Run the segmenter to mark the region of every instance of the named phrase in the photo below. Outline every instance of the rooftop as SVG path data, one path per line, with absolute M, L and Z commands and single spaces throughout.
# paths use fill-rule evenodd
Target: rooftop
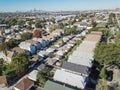
M 28 79 L 29 78 L 24 78 L 24 79 L 20 81 L 20 82 L 15 85 L 15 89 L 16 88 L 20 90 L 26 90 L 32 87 L 34 83 L 33 81 Z
M 87 75 L 89 75 L 88 71 L 89 69 L 89 67 L 85 66 L 72 63 L 68 62 L 65 62 L 62 67 L 63 68 L 67 70 L 68 70 L 79 73 Z
M 54 77 L 53 78 L 54 80 L 59 81 L 66 84 L 79 88 L 84 89 L 86 82 L 85 83 L 86 78 L 87 77 L 85 77 L 78 75 L 68 72 L 67 72 L 63 70 L 57 70 L 55 73 Z
M 65 86 L 65 85 L 60 84 L 56 82 L 48 80 L 45 85 L 43 90 L 74 90 L 70 88 Z

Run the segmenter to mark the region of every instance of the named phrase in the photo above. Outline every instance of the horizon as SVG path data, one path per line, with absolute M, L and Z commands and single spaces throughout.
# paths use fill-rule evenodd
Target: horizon
M 37 1 L 33 0 L 28 0 L 30 1 L 26 0 L 25 1 L 23 0 L 18 1 L 14 0 L 1 0 L 0 3 L 0 12 L 14 12 L 18 11 L 23 12 L 32 10 L 36 9 L 34 10 L 50 11 L 71 11 L 86 10 L 96 10 L 111 9 L 120 8 L 120 0 L 75 0 L 77 1 L 73 0 L 58 0 L 60 1 L 54 0 L 35 0 Z

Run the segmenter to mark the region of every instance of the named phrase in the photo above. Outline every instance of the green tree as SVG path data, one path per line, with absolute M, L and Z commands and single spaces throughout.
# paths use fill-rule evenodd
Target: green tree
M 18 74 L 19 76 L 20 73 L 25 71 L 28 67 L 29 63 L 29 58 L 26 54 L 22 53 L 20 53 L 15 56 L 17 57 L 13 57 L 12 60 L 11 65 L 12 69 L 14 69 L 17 75 Z
M 94 21 L 92 21 L 92 26 L 95 27 L 96 27 L 97 23 Z
M 42 30 L 42 35 L 46 34 L 47 32 L 44 30 Z
M 21 34 L 21 39 L 23 40 L 27 40 L 32 38 L 32 33 L 27 33 L 29 32 Z
M 21 20 L 20 19 L 17 23 L 18 25 L 23 26 L 25 23 L 25 21 Z
M 76 27 L 71 27 L 73 28 L 65 28 L 65 31 L 67 35 L 74 34 L 76 31 Z
M 25 27 L 27 28 L 25 29 L 31 30 L 33 28 L 29 25 Z
M 36 22 L 35 25 L 36 28 L 42 28 L 41 22 Z
M 103 67 L 100 72 L 100 77 L 104 79 L 106 79 L 107 75 L 106 76 L 106 71 L 105 67 Z
M 46 80 L 46 79 L 43 73 L 43 70 L 39 70 L 41 71 L 38 71 L 37 78 L 38 81 L 41 85 L 42 86 L 45 84 Z
M 15 47 L 20 43 L 16 40 L 14 39 L 9 39 L 9 41 L 7 43 L 7 47 L 10 49 Z
M 119 61 L 120 57 L 120 54 L 119 56 L 120 52 L 120 46 L 118 46 L 114 44 L 108 44 L 105 42 L 103 42 L 99 44 L 98 45 L 95 49 L 94 52 L 94 56 L 95 60 L 101 64 L 102 65 L 116 64 L 120 64 L 120 59 Z
M 48 20 L 52 22 L 55 23 L 55 18 L 51 18 L 52 19 Z

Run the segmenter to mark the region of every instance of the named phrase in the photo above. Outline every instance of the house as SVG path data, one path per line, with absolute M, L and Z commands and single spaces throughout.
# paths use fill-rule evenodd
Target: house
M 70 49 L 69 47 L 65 46 L 64 46 L 60 49 L 63 49 L 61 50 L 67 53 Z
M 47 36 L 42 36 L 42 39 L 46 42 L 46 46 L 50 44 L 51 39 Z
M 72 25 L 79 27 L 80 26 L 80 22 L 76 22 Z
M 64 84 L 53 81 L 48 80 L 45 84 L 44 88 L 42 89 L 45 90 L 76 90 L 78 89 L 73 89 Z
M 73 40 L 74 38 L 67 43 L 71 44 L 75 44 L 76 42 Z
M 70 40 L 72 38 L 67 36 L 65 37 L 63 37 L 63 41 L 66 42 Z
M 27 42 L 34 45 L 35 47 L 36 45 L 37 50 L 41 49 L 42 46 L 40 42 L 32 40 L 26 40 L 26 42 Z
M 57 60 L 61 59 L 64 55 L 66 52 L 61 50 L 60 50 L 55 53 L 56 57 Z
M 3 58 L 6 62 L 10 63 L 13 56 L 14 58 L 15 54 L 15 53 L 11 51 L 6 51 L 6 53 L 0 52 L 0 58 Z
M 49 52 L 48 54 L 45 50 L 38 52 L 38 55 L 42 57 L 44 57 L 48 56 Z
M 30 89 L 34 84 L 35 83 L 31 80 L 27 78 L 25 78 L 21 80 L 13 87 L 13 90 L 30 90 Z
M 57 40 L 58 38 L 58 36 L 52 34 L 48 34 L 50 35 L 47 35 L 48 40 L 51 42 L 53 42 Z
M 66 62 L 62 65 L 62 69 L 72 73 L 80 75 L 85 76 L 87 77 L 90 73 L 90 68 L 86 66 L 72 63 L 68 62 Z
M 32 55 L 32 58 L 28 61 L 30 61 L 30 68 L 32 68 L 38 63 L 43 61 L 43 57 L 42 57 L 38 55 Z
M 50 34 L 55 35 L 60 37 L 63 33 L 64 35 L 64 30 L 60 29 L 57 29 Z
M 94 50 L 98 42 L 100 41 L 102 34 L 101 32 L 91 32 L 91 34 L 88 34 L 84 40 L 79 46 L 76 50 L 76 52 L 75 50 L 71 56 L 69 56 L 68 61 L 68 62 L 81 65 L 89 67 L 92 67 L 94 59 Z
M 48 53 L 52 53 L 56 50 L 53 48 L 49 48 L 45 51 Z
M 84 52 L 75 52 L 75 53 L 71 55 L 68 59 L 68 63 L 69 62 L 76 64 L 83 65 L 88 67 L 92 67 L 94 58 L 93 58 L 92 54 L 91 54 Z
M 8 27 L 10 25 L 8 24 L 0 24 L 0 27 Z
M 0 76 L 0 89 L 4 88 L 6 86 L 7 82 L 6 76 Z
M 42 61 L 43 59 L 41 56 L 37 55 L 32 55 L 32 57 L 31 61 L 38 62 Z
M 41 70 L 45 68 L 45 64 L 40 64 L 37 68 L 37 70 Z
M 20 48 L 28 51 L 32 54 L 35 54 L 37 49 L 35 45 L 32 44 L 25 41 L 24 41 L 20 43 L 19 46 Z
M 41 38 L 34 38 L 31 40 L 38 41 L 40 44 L 41 42 L 42 48 L 46 47 L 48 42 Z
M 80 36 L 85 36 L 87 34 L 88 30 L 85 30 L 80 33 L 82 35 Z
M 57 69 L 54 75 L 53 79 L 56 81 L 57 81 L 70 85 L 74 87 L 76 87 L 80 89 L 84 89 L 86 85 L 87 79 L 87 77 L 85 77 L 75 74 L 62 70 Z
M 11 33 L 11 30 L 9 29 L 5 29 L 4 32 L 5 35 L 7 35 Z
M 35 81 L 37 81 L 37 75 L 38 71 L 36 70 L 34 70 L 30 72 L 27 76 L 30 80 Z
M 55 47 L 61 47 L 64 43 L 62 40 L 60 41 L 56 43 L 55 42 Z
M 99 23 L 96 27 L 101 27 L 105 28 L 109 25 L 107 23 L 103 22 Z
M 52 66 L 55 65 L 55 66 L 60 65 L 60 64 L 59 60 L 58 60 L 54 58 L 47 58 L 46 62 L 47 60 L 46 64 L 47 62 L 47 64 Z

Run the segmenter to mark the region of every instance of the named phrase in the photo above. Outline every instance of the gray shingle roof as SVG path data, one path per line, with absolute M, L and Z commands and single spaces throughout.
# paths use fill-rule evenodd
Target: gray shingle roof
M 59 84 L 55 82 L 51 81 L 48 80 L 45 85 L 43 90 L 75 90 L 73 89 L 72 89 L 68 87 L 67 87 L 64 85 Z
M 68 62 L 65 62 L 62 66 L 63 69 L 69 70 L 74 72 L 81 73 L 87 75 L 89 75 L 88 71 L 89 69 L 89 67 L 85 66 L 72 63 Z

